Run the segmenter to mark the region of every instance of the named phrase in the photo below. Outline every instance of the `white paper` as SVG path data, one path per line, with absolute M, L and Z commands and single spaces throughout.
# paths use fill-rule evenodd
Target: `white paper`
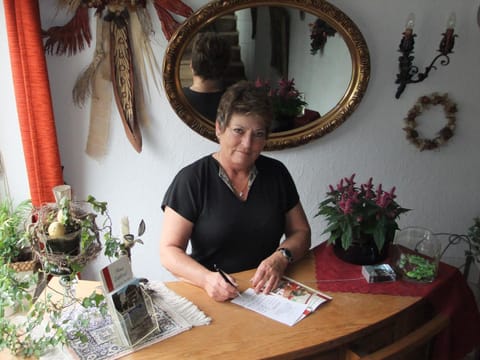
M 258 313 L 272 319 L 290 326 L 292 326 L 302 318 L 305 311 L 307 311 L 307 305 L 291 301 L 280 296 L 268 294 L 270 295 L 259 293 L 257 295 L 253 289 L 249 288 L 239 296 L 232 300 L 231 302 Z

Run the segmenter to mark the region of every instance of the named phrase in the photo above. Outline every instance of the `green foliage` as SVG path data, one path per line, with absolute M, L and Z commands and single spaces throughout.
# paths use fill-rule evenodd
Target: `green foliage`
M 24 357 L 33 357 L 37 358 L 44 354 L 47 350 L 58 345 L 68 345 L 70 339 L 67 332 L 72 332 L 76 338 L 86 342 L 86 336 L 82 330 L 89 324 L 89 316 L 80 316 L 69 321 L 61 319 L 64 306 L 62 301 L 54 301 L 51 293 L 45 293 L 44 297 L 33 302 L 31 293 L 37 284 L 38 278 L 37 274 L 29 274 L 20 279 L 16 272 L 0 260 L 0 351 L 6 349 L 13 355 Z M 103 295 L 94 292 L 89 296 L 84 298 L 81 304 L 84 308 L 91 308 L 103 315 L 107 315 L 108 309 Z M 6 315 L 6 311 L 11 309 L 22 314 L 14 321 Z M 79 301 L 67 294 L 68 300 Z
M 437 268 L 436 264 L 432 261 L 426 258 L 419 255 L 407 254 L 401 254 L 401 256 L 398 265 L 404 276 L 410 279 L 417 281 L 428 282 L 432 281 L 435 277 Z
M 88 325 L 93 316 L 105 316 L 109 312 L 104 296 L 95 292 L 89 296 L 80 300 L 68 293 L 63 294 L 65 300 L 79 304 L 88 310 L 81 312 L 76 319 L 70 319 L 68 323 L 62 319 L 62 313 L 65 308 L 65 303 L 53 300 L 50 292 L 44 292 L 45 296 L 34 302 L 32 298 L 31 291 L 39 281 L 36 273 L 20 279 L 14 270 L 9 267 L 5 258 L 0 258 L 0 351 L 7 349 L 14 355 L 24 357 L 40 357 L 47 350 L 58 345 L 68 345 L 72 337 L 83 341 L 87 340 L 84 330 Z M 81 223 L 80 256 L 63 256 L 60 266 L 54 256 L 51 260 L 46 252 L 40 258 L 45 273 L 56 270 L 62 265 L 71 273 L 63 278 L 67 281 L 74 281 L 75 275 L 83 270 L 85 264 L 82 253 L 98 242 L 100 234 L 103 234 L 103 242 L 100 242 L 104 255 L 110 258 L 116 258 L 125 254 L 130 254 L 131 247 L 136 243 L 142 243 L 141 239 L 137 239 L 131 234 L 125 234 L 121 239 L 112 235 L 112 222 L 107 210 L 107 203 L 96 200 L 93 196 L 88 196 L 87 202 L 91 207 L 87 213 L 63 198 L 58 207 L 46 207 L 44 213 L 25 204 L 25 215 L 37 214 L 40 221 L 30 226 L 26 238 L 38 246 L 34 248 L 39 251 L 46 251 L 40 245 L 40 234 L 46 234 L 46 230 L 53 221 L 58 221 L 65 225 L 65 229 L 73 229 Z M 7 309 L 24 312 L 25 318 L 21 321 L 14 321 L 10 318 L 5 316 Z M 138 237 L 145 232 L 145 225 L 142 219 L 138 229 Z M 21 223 L 16 221 L 14 228 Z M 26 219 L 19 215 L 19 219 Z
M 473 224 L 468 230 L 468 236 L 469 250 L 467 250 L 467 255 L 472 256 L 478 264 L 479 262 L 480 264 L 480 217 L 477 217 L 473 219 L 474 223 Z
M 371 177 L 367 183 L 357 186 L 354 180 L 355 174 L 348 178 L 342 178 L 335 188 L 330 184 L 327 198 L 320 203 L 316 216 L 323 216 L 327 222 L 327 227 L 323 233 L 330 233 L 329 244 L 340 238 L 343 249 L 348 249 L 354 241 L 360 240 L 363 235 L 372 235 L 378 250 L 382 249 L 387 238 L 398 229 L 397 219 L 399 215 L 410 210 L 402 207 L 394 200 L 396 196 L 394 187 L 389 192 L 383 191 L 381 183 L 375 190 Z
M 0 203 L 0 258 L 7 262 L 13 262 L 18 260 L 24 250 L 28 249 L 30 244 L 29 243 L 28 238 L 25 234 L 25 225 L 31 210 L 31 204 L 30 200 L 26 200 L 14 207 L 11 200 L 7 198 Z

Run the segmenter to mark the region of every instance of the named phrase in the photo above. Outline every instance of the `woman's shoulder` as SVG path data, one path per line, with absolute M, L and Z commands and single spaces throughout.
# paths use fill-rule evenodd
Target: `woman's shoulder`
M 286 169 L 285 165 L 279 160 L 278 160 L 264 155 L 260 155 L 255 163 L 258 170 L 260 171 L 263 169 Z
M 179 173 L 186 173 L 190 174 L 192 173 L 196 173 L 200 171 L 204 171 L 210 168 L 215 162 L 211 154 L 202 157 L 185 166 L 181 169 Z

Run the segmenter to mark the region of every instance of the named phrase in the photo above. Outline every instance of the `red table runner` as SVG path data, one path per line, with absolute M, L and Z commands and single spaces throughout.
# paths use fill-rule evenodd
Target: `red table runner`
M 437 337 L 432 358 L 450 360 L 461 359 L 476 347 L 480 346 L 480 314 L 472 292 L 460 271 L 456 268 L 444 263 L 440 263 L 437 278 L 431 283 L 423 284 L 398 280 L 394 282 L 376 283 L 367 283 L 361 273 L 361 265 L 347 263 L 339 259 L 333 252 L 333 246 L 328 245 L 324 242 L 314 249 L 316 274 L 317 288 L 323 291 L 380 294 L 404 296 L 416 296 L 426 298 L 433 306 L 435 311 L 450 316 L 450 322 L 449 327 L 440 333 Z M 383 262 L 388 263 L 390 259 L 388 258 Z

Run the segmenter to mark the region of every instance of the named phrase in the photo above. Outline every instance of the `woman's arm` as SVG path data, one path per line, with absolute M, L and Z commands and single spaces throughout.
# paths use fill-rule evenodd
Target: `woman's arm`
M 160 261 L 164 267 L 177 277 L 185 281 L 202 288 L 213 298 L 218 301 L 224 301 L 233 298 L 237 295 L 237 289 L 226 283 L 219 273 L 210 271 L 185 253 L 194 224 L 167 206 L 165 209 L 160 241 Z M 235 279 L 230 278 L 235 285 Z
M 281 243 L 280 247 L 288 249 L 292 256 L 294 262 L 303 257 L 309 249 L 311 245 L 311 229 L 301 203 L 300 202 L 286 214 L 285 240 Z M 262 261 L 251 281 L 252 285 L 256 292 L 261 292 L 268 293 L 277 286 L 279 281 L 283 275 L 289 263 L 288 259 L 279 251 L 275 251 L 272 255 Z

